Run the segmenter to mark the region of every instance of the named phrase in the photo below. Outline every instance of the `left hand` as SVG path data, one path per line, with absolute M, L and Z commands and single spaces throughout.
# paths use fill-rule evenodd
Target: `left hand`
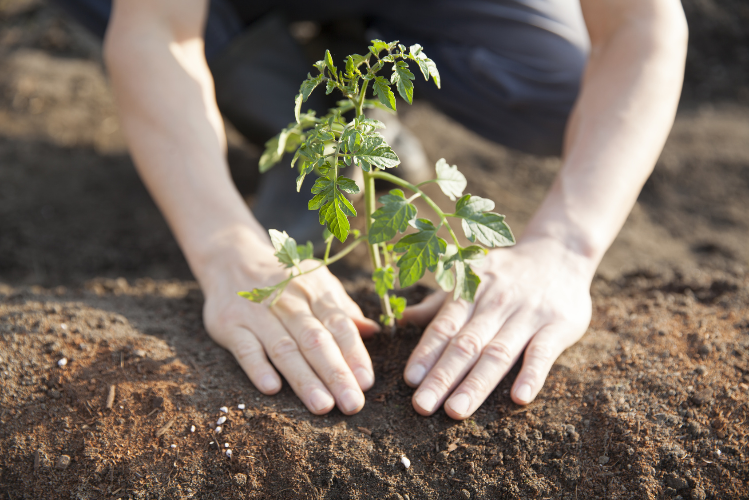
M 406 309 L 403 321 L 424 325 L 431 321 L 407 363 L 404 375 L 407 384 L 418 388 L 413 397 L 413 407 L 422 415 L 431 415 L 445 402 L 446 413 L 453 419 L 466 419 L 474 413 L 518 360 L 525 348 L 523 365 L 511 391 L 513 402 L 524 405 L 530 403 L 539 392 L 553 363 L 562 352 L 581 338 L 591 319 L 590 285 L 596 264 L 550 237 L 536 237 L 518 243 L 514 248 L 491 250 L 481 267 L 475 270 L 482 280 L 474 304 L 462 300 L 452 301 L 452 293 L 438 292 L 426 298 L 421 304 Z

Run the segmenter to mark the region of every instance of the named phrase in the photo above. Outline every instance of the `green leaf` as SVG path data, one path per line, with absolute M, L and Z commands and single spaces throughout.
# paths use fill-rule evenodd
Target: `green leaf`
M 440 254 L 444 253 L 447 245 L 445 241 L 437 236 L 438 228 L 433 225 L 431 221 L 424 219 L 416 219 L 415 224 L 419 232 L 405 236 L 394 246 L 394 252 L 399 253 L 406 252 L 400 258 L 397 264 L 399 268 L 399 281 L 402 288 L 412 285 L 422 278 L 427 270 L 434 271 L 437 266 Z
M 376 291 L 379 296 L 382 297 L 390 290 L 394 290 L 395 278 L 395 274 L 394 269 L 390 266 L 383 268 L 376 269 L 373 273 L 372 278 L 375 284 Z
M 391 83 L 397 85 L 398 91 L 402 98 L 410 104 L 412 104 L 414 85 L 412 81 L 415 77 L 408 68 L 407 62 L 399 61 L 393 65 L 393 73 L 391 77 Z
M 416 218 L 417 212 L 417 208 L 406 200 L 403 191 L 394 188 L 390 193 L 379 198 L 379 202 L 384 204 L 372 214 L 373 221 L 368 233 L 368 239 L 370 244 L 375 244 L 389 241 L 395 237 L 398 232 L 404 233 L 411 222 Z
M 336 78 L 337 74 L 337 69 L 334 64 L 329 50 L 326 50 L 324 58 L 324 61 L 330 73 L 333 78 Z
M 332 234 L 342 242 L 346 240 L 350 230 L 350 226 L 347 216 L 356 216 L 356 210 L 341 192 L 343 190 L 352 193 L 360 191 L 355 182 L 343 176 L 338 176 L 334 182 L 328 176 L 318 178 L 312 188 L 312 193 L 316 195 L 308 202 L 308 210 L 319 210 L 319 219 L 321 224 L 325 223 Z M 333 168 L 330 173 L 333 175 Z
M 389 300 L 393 314 L 396 319 L 403 319 L 403 313 L 406 307 L 407 303 L 406 299 L 403 297 L 394 296 L 390 296 Z
M 301 106 L 302 106 L 303 98 L 302 94 L 297 94 L 295 98 L 295 106 L 294 110 L 295 114 L 295 118 L 298 123 L 300 122 Z
M 436 182 L 445 195 L 449 197 L 453 201 L 462 196 L 463 192 L 467 185 L 467 181 L 464 175 L 458 171 L 457 166 L 450 166 L 442 157 L 436 164 L 436 169 L 437 177 Z
M 488 252 L 486 249 L 476 245 L 471 245 L 464 248 L 460 247 L 455 251 L 451 253 L 450 257 L 446 258 L 444 265 L 445 269 L 450 269 L 456 261 L 462 261 L 468 264 L 480 264 Z
M 280 263 L 284 264 L 288 268 L 299 264 L 301 259 L 298 250 L 298 246 L 293 238 L 289 237 L 287 233 L 278 231 L 270 228 L 269 233 L 273 246 L 276 251 L 275 255 L 278 259 Z
M 446 247 L 446 252 L 440 256 L 438 265 L 435 272 L 435 278 L 438 284 L 444 291 L 448 292 L 454 289 L 455 281 L 453 273 L 450 269 L 453 266 L 452 257 L 457 254 L 457 246 L 451 244 Z M 446 264 L 446 262 L 450 262 L 450 264 Z
M 462 218 L 462 226 L 467 238 L 472 242 L 478 241 L 483 244 L 490 247 L 503 247 L 515 244 L 515 240 L 510 228 L 504 221 L 504 216 L 490 211 L 495 208 L 493 201 L 476 196 L 466 195 L 457 201 L 455 215 Z
M 376 39 L 371 40 L 372 46 L 369 47 L 370 52 L 377 57 L 378 57 L 380 53 L 384 50 L 388 50 L 389 44 L 383 41 Z
M 295 98 L 295 117 L 297 122 L 300 123 L 300 118 L 301 106 L 303 102 L 306 102 L 312 92 L 323 80 L 323 74 L 313 77 L 308 74 L 308 78 L 302 82 L 299 92 Z
M 343 176 L 339 176 L 337 181 L 338 187 L 340 190 L 350 194 L 358 194 L 360 191 L 360 189 L 354 180 L 348 178 Z
M 456 286 L 454 290 L 454 300 L 463 299 L 469 302 L 474 302 L 476 292 L 481 281 L 471 268 L 468 263 L 459 260 L 455 263 L 456 281 Z
M 325 204 L 320 210 L 320 218 L 324 220 L 327 224 L 328 229 L 343 243 L 346 239 L 350 231 L 350 226 L 347 216 L 356 216 L 356 212 L 350 202 L 339 192 L 337 192 L 334 199 Z
M 387 80 L 381 76 L 377 76 L 374 82 L 373 93 L 377 96 L 381 103 L 392 110 L 396 110 L 395 96 L 390 88 L 388 80 Z
M 364 171 L 369 172 L 373 166 L 382 169 L 393 168 L 400 164 L 400 160 L 392 149 L 378 133 L 362 136 L 360 145 L 353 154 L 353 161 L 358 162 Z
M 424 54 L 423 49 L 418 43 L 410 47 L 410 54 L 417 63 L 426 81 L 431 75 L 434 82 L 439 89 L 441 86 L 441 79 L 435 63 Z
M 237 293 L 239 296 L 247 299 L 257 303 L 261 303 L 275 293 L 278 288 L 279 284 L 275 286 L 260 288 L 256 288 L 249 292 L 243 291 Z
M 308 241 L 305 245 L 297 245 L 297 251 L 300 261 L 306 260 L 313 259 L 314 253 L 314 248 L 312 242 Z

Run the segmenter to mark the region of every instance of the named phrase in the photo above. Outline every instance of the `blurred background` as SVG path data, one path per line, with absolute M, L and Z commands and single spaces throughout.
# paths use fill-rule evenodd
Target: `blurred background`
M 123 140 L 102 61 L 100 43 L 57 8 L 41 0 L 0 0 L 0 282 L 12 285 L 78 286 L 93 278 L 139 277 L 191 279 L 190 272 L 171 234 L 134 171 Z M 748 264 L 748 2 L 736 0 L 685 0 L 683 4 L 691 31 L 685 81 L 677 121 L 653 175 L 647 183 L 625 227 L 598 270 L 601 278 L 613 279 L 636 270 L 714 269 L 744 275 Z M 468 192 L 496 200 L 499 212 L 506 214 L 517 235 L 534 212 L 559 168 L 559 159 L 521 154 L 479 138 L 417 99 L 412 107 L 400 106 L 402 121 L 421 139 L 432 162 L 444 156 L 463 170 L 469 179 Z M 252 203 L 260 150 L 229 129 L 229 161 L 238 186 Z M 304 41 L 338 27 L 295 25 L 292 32 Z M 344 264 L 341 271 L 357 274 Z

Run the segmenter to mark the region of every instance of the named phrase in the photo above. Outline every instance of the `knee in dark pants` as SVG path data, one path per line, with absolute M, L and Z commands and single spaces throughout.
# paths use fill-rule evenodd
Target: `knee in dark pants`
M 442 89 L 438 90 L 419 79 L 416 83 L 418 92 L 433 102 L 438 108 L 470 129 L 491 140 L 526 152 L 558 156 L 562 150 L 564 132 L 568 117 L 578 94 L 581 79 L 588 55 L 588 38 L 577 1 L 569 0 L 550 0 L 544 3 L 525 0 L 444 0 L 437 3 L 429 15 L 416 28 L 405 25 L 394 26 L 390 33 L 408 33 L 403 41 L 415 41 L 424 45 L 426 53 L 435 61 L 442 77 Z

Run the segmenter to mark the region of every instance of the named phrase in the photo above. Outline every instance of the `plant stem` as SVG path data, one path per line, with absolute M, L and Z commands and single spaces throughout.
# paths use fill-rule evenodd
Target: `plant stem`
M 374 176 L 378 171 L 373 167 L 371 172 L 364 172 L 364 193 L 365 211 L 366 229 L 368 235 L 372 224 L 372 214 L 375 210 L 376 204 Z M 386 318 L 385 325 L 393 334 L 395 319 L 390 304 L 389 294 L 386 292 L 380 299 L 381 308 L 384 318 Z M 378 244 L 368 244 L 368 248 L 373 268 L 373 271 L 382 267 Z M 362 88 L 355 110 L 357 116 L 362 116 L 364 100 L 369 81 L 365 81 Z
M 416 186 L 394 175 L 384 172 L 378 171 L 371 174 L 373 178 L 386 180 L 401 187 L 408 189 L 421 196 L 425 201 L 441 219 L 441 223 L 445 219 L 446 215 L 431 198 Z

